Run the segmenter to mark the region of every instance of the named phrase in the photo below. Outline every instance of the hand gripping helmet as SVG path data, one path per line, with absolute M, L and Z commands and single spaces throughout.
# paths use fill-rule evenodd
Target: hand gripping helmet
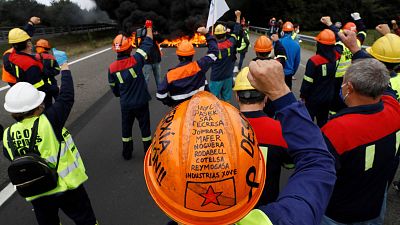
M 121 34 L 118 34 L 113 41 L 112 48 L 115 52 L 123 52 L 127 50 L 131 47 L 132 43 L 132 39 L 125 36 Z
M 176 50 L 176 54 L 179 56 L 191 56 L 195 54 L 195 50 L 192 44 L 187 40 L 183 40 L 178 46 Z
M 267 36 L 263 35 L 256 40 L 254 47 L 255 52 L 260 52 L 264 53 L 271 52 L 273 48 L 273 46 L 272 42 Z
M 144 162 L 144 174 L 147 186 L 151 195 L 159 207 L 170 217 L 179 223 L 187 225 L 201 224 L 214 225 L 235 223 L 245 216 L 256 204 L 262 192 L 265 178 L 265 162 L 254 133 L 249 123 L 238 110 L 229 104 L 219 100 L 211 93 L 202 91 L 196 94 L 188 101 L 183 102 L 167 114 L 158 125 L 152 144 L 146 154 Z

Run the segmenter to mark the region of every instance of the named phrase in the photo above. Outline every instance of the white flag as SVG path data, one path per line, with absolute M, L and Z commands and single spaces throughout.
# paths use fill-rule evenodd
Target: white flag
M 214 25 L 219 18 L 223 16 L 225 12 L 229 11 L 229 7 L 225 1 L 226 0 L 212 0 L 210 4 L 210 8 L 208 18 L 207 24 L 207 28 L 208 28 Z

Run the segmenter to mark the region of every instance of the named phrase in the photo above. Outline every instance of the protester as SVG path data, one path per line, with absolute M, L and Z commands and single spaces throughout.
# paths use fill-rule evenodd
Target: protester
M 148 85 L 150 74 L 153 73 L 156 85 L 157 88 L 162 81 L 163 77 L 161 74 L 161 70 L 160 66 L 161 60 L 161 50 L 159 46 L 159 44 L 164 40 L 158 32 L 154 32 L 153 35 L 153 45 L 148 55 L 143 68 L 143 74 Z
M 55 58 L 51 53 L 51 48 L 50 44 L 47 40 L 43 39 L 39 39 L 36 43 L 35 48 L 37 54 L 36 55 L 36 59 L 37 59 L 42 62 L 43 66 L 43 76 L 44 74 L 43 81 L 46 83 L 50 86 L 51 86 L 50 91 L 46 94 L 51 95 L 51 96 L 54 100 L 58 97 L 59 93 L 59 89 L 57 83 L 57 81 L 55 77 L 60 73 L 60 68 Z
M 334 32 L 328 29 L 324 29 L 316 38 L 317 44 L 317 53 L 309 59 L 306 65 L 305 73 L 301 87 L 300 96 L 304 101 L 312 120 L 316 118 L 318 126 L 322 127 L 328 120 L 330 106 L 334 98 L 335 88 L 335 77 L 337 65 L 337 61 L 340 57 L 340 55 L 335 49 L 336 38 Z
M 193 224 L 193 221 L 200 224 L 244 224 L 248 225 L 281 224 L 319 225 L 333 189 L 336 178 L 333 157 L 328 151 L 319 128 L 310 119 L 303 103 L 296 101 L 294 96 L 285 84 L 282 65 L 274 60 L 250 62 L 250 71 L 249 80 L 253 86 L 270 98 L 278 111 L 277 116 L 282 126 L 283 137 L 288 145 L 288 152 L 296 164 L 294 175 L 289 178 L 288 184 L 279 195 L 277 202 L 266 205 L 251 211 L 248 215 L 241 219 L 254 203 L 254 198 L 259 196 L 259 179 L 263 168 L 249 165 L 250 161 L 244 150 L 250 148 L 256 141 L 248 143 L 246 148 L 241 148 L 236 138 L 227 138 L 226 135 L 244 135 L 252 141 L 254 135 L 252 131 L 236 126 L 248 126 L 246 121 L 237 117 L 238 113 L 233 111 L 223 103 L 202 93 L 197 94 L 189 101 L 182 104 L 168 114 L 162 122 L 156 132 L 154 144 L 147 153 L 145 163 L 145 173 L 146 183 L 153 198 L 160 207 L 173 219 L 182 224 Z M 220 153 L 225 152 L 232 166 L 241 165 L 234 174 L 213 179 L 212 183 L 198 183 L 205 179 L 197 178 L 197 174 L 208 174 L 208 169 L 190 176 L 185 173 L 178 172 L 175 168 L 184 171 L 190 171 L 200 165 L 207 166 L 207 162 L 200 164 L 192 164 L 196 161 L 195 150 L 191 151 L 196 140 L 200 141 L 201 134 L 189 128 L 199 123 L 192 121 L 208 115 L 214 115 L 215 119 L 221 117 L 224 127 L 219 121 L 218 125 L 222 132 L 220 136 L 225 142 L 229 140 L 229 147 L 220 147 Z M 251 169 L 247 173 L 251 178 L 248 182 L 238 183 L 242 188 L 238 188 L 236 201 L 242 204 L 229 203 L 228 198 L 232 192 L 232 183 L 243 178 L 247 168 Z M 166 126 L 176 133 L 168 139 L 172 143 L 162 150 L 159 143 L 167 137 L 161 135 Z M 252 191 L 248 192 L 243 203 L 243 193 L 250 183 L 253 187 Z M 252 148 L 253 157 L 258 160 L 258 148 Z M 222 174 L 223 168 L 216 168 L 213 173 Z M 221 189 L 220 182 L 227 182 L 225 188 Z M 158 164 L 164 167 L 159 176 Z M 162 172 L 163 171 L 177 171 L 172 174 Z M 195 111 L 202 108 L 201 114 Z M 244 213 L 237 213 L 238 208 Z M 231 159 L 232 154 L 237 156 Z M 243 176 L 236 177 L 237 173 Z
M 156 96 L 158 100 L 162 101 L 166 105 L 174 107 L 180 103 L 189 99 L 195 94 L 200 91 L 209 90 L 206 77 L 206 73 L 217 58 L 218 50 L 217 43 L 215 37 L 209 34 L 207 29 L 204 27 L 200 27 L 197 31 L 206 37 L 208 48 L 207 55 L 196 61 L 192 62 L 195 52 L 195 50 L 192 44 L 186 40 L 180 43 L 177 48 L 176 53 L 180 62 L 176 67 L 170 69 L 160 85 L 159 85 Z
M 234 64 L 236 60 L 236 47 L 237 37 L 239 33 L 240 29 L 240 19 L 241 13 L 238 9 L 236 12 L 235 10 L 236 20 L 232 33 L 228 37 L 227 34 L 226 27 L 219 23 L 215 28 L 214 33 L 218 43 L 218 47 L 219 51 L 217 59 L 214 63 L 211 68 L 210 83 L 210 90 L 216 97 L 225 101 L 230 101 L 232 94 L 233 74 Z
M 287 152 L 287 145 L 282 136 L 282 129 L 279 122 L 269 117 L 263 111 L 265 104 L 265 95 L 252 87 L 247 77 L 250 68 L 244 67 L 237 76 L 233 89 L 235 92 L 235 96 L 242 114 L 247 118 L 254 130 L 261 150 L 266 158 L 266 176 L 265 183 L 267 184 L 264 188 L 263 192 L 256 206 L 264 205 L 276 201 L 280 190 L 280 181 L 281 167 L 289 168 L 293 168 L 293 162 Z
M 280 39 L 280 40 L 282 44 L 285 49 L 287 58 L 285 62 L 284 70 L 285 76 L 285 82 L 289 89 L 292 89 L 292 80 L 297 71 L 298 68 L 300 64 L 301 55 L 300 50 L 300 45 L 292 39 L 292 35 L 294 30 L 294 28 L 293 24 L 289 21 L 288 21 L 283 24 L 283 28 L 282 29 L 283 35 Z
M 147 55 L 152 47 L 153 43 L 152 26 L 152 21 L 146 20 L 146 26 L 147 34 L 134 55 L 131 55 L 132 47 L 132 39 L 121 34 L 116 37 L 113 42 L 113 49 L 117 54 L 117 60 L 109 66 L 108 77 L 109 85 L 115 96 L 120 98 L 121 111 L 122 117 L 122 142 L 123 146 L 122 155 L 125 160 L 129 160 L 132 158 L 133 144 L 132 129 L 135 119 L 139 120 L 139 125 L 141 132 L 144 152 L 146 152 L 151 142 L 150 119 L 149 105 L 148 103 L 151 99 L 145 79 L 142 71 Z
M 63 62 L 61 66 L 61 82 L 60 95 L 52 106 L 45 109 L 44 105 L 45 93 L 37 90 L 33 85 L 26 82 L 19 82 L 10 88 L 5 97 L 4 107 L 17 122 L 6 129 L 3 136 L 4 154 L 9 160 L 19 159 L 20 166 L 35 155 L 54 168 L 57 175 L 56 187 L 37 194 L 25 196 L 27 201 L 31 202 L 39 225 L 61 224 L 58 214 L 59 208 L 77 224 L 98 225 L 90 201 L 83 184 L 88 179 L 82 159 L 69 131 L 64 126 L 74 102 L 74 89 L 72 77 L 66 61 L 66 54 L 58 52 L 58 61 Z M 28 186 L 23 184 L 17 185 L 17 189 L 32 192 L 44 187 L 34 185 L 37 180 L 32 180 Z M 25 176 L 27 177 L 41 172 L 27 166 Z M 26 221 L 26 224 L 32 224 L 32 221 Z M 22 180 L 26 177 L 15 177 Z M 28 154 L 29 158 L 23 158 Z

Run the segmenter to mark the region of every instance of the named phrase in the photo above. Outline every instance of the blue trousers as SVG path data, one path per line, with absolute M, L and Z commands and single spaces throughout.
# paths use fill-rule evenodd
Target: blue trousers
M 211 93 L 215 95 L 216 97 L 225 101 L 229 101 L 231 99 L 232 93 L 233 78 L 232 77 L 227 79 L 219 81 L 210 81 L 210 89 Z
M 148 84 L 151 73 L 153 73 L 157 87 L 159 86 L 159 85 L 162 81 L 164 77 L 161 74 L 160 63 L 155 63 L 153 64 L 145 64 L 143 68 L 143 73 L 147 84 Z

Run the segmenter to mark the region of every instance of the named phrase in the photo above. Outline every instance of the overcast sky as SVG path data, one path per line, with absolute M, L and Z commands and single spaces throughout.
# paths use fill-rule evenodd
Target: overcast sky
M 95 5 L 94 1 L 90 0 L 70 0 L 73 2 L 77 3 L 81 8 L 90 9 L 94 7 Z M 38 2 L 46 5 L 50 5 L 51 0 L 35 0 Z

